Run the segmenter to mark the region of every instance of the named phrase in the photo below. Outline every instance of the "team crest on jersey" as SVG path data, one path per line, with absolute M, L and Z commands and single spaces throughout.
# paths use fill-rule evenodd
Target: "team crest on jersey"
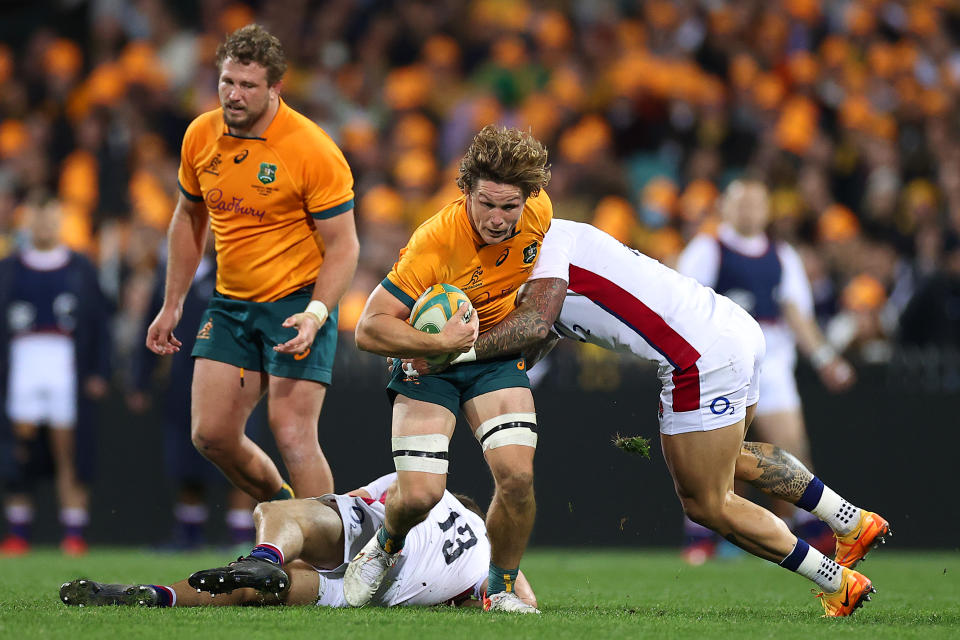
M 208 319 L 196 336 L 196 339 L 203 339 L 210 340 L 210 333 L 212 329 L 213 324 L 212 319 Z
M 464 291 L 477 288 L 483 286 L 483 281 L 482 279 L 483 271 L 482 267 L 477 266 L 472 274 L 470 279 L 467 284 L 460 288 Z
M 219 171 L 221 163 L 221 154 L 217 153 L 216 155 L 208 164 L 203 170 L 205 173 L 209 173 L 218 176 L 220 175 Z
M 538 243 L 539 242 L 535 241 L 523 249 L 523 264 L 532 264 L 535 260 L 537 256 L 538 252 Z
M 257 176 L 261 183 L 266 184 L 272 184 L 276 179 L 277 165 L 271 163 L 261 162 L 259 167 L 259 171 Z

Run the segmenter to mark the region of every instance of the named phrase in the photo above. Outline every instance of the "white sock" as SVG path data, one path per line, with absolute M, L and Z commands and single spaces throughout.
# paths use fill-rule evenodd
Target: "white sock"
M 799 538 L 794 550 L 780 565 L 792 570 L 816 583 L 825 593 L 836 593 L 842 585 L 842 566 L 831 560 Z
M 254 523 L 252 511 L 248 509 L 229 509 L 226 514 L 226 521 L 229 527 L 239 529 L 254 529 Z
M 187 504 L 179 502 L 174 506 L 174 514 L 176 519 L 181 522 L 191 524 L 203 524 L 207 521 L 208 515 L 208 511 L 207 507 L 203 505 Z
M 89 523 L 89 514 L 86 509 L 78 507 L 67 507 L 60 510 L 60 521 L 64 526 L 71 527 L 86 527 Z
M 845 535 L 849 533 L 859 524 L 861 509 L 848 502 L 828 487 L 824 486 L 820 499 L 811 512 L 827 524 L 837 535 Z

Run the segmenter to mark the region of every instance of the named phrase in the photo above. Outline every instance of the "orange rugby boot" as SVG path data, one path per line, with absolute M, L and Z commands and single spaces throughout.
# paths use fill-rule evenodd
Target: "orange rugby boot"
M 877 592 L 867 577 L 851 569 L 843 568 L 842 581 L 840 588 L 835 593 L 820 593 L 816 595 L 821 600 L 825 613 L 823 617 L 844 617 L 849 616 L 866 602 L 871 600 L 870 594 Z
M 842 566 L 853 569 L 864 558 L 871 549 L 885 543 L 887 536 L 893 536 L 887 521 L 876 513 L 861 510 L 860 520 L 858 524 L 851 532 L 844 536 L 837 536 L 835 561 Z

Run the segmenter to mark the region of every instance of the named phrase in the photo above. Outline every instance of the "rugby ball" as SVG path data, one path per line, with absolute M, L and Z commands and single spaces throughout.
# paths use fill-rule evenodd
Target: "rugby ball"
M 463 320 L 469 320 L 473 308 L 467 295 L 461 289 L 449 284 L 435 284 L 422 293 L 413 305 L 409 320 L 410 324 L 418 330 L 433 334 L 440 333 L 446 322 L 456 314 L 458 307 L 463 303 L 468 304 L 468 311 Z M 454 353 L 425 358 L 432 365 L 446 364 L 456 358 L 460 353 Z

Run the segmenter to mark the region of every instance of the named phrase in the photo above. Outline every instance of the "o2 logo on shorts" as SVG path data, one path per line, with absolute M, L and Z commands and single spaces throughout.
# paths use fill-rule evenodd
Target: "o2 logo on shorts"
M 735 408 L 732 404 L 729 399 L 723 396 L 721 396 L 716 398 L 711 402 L 710 407 L 711 412 L 716 415 L 722 415 L 728 413 L 732 415 L 735 411 Z
M 357 525 L 362 525 L 365 519 L 365 514 L 363 510 L 358 506 L 351 506 L 352 514 L 352 518 L 353 522 Z

